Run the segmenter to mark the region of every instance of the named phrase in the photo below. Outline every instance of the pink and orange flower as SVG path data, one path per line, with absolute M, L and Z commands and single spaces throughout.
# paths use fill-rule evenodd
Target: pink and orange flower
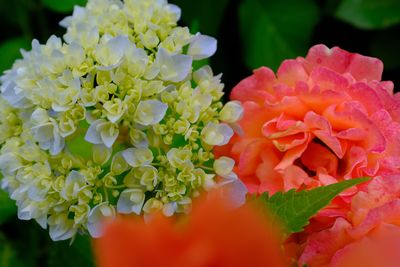
M 388 175 L 375 177 L 368 186 L 367 191 L 361 191 L 353 198 L 350 211 L 347 217 L 339 217 L 332 227 L 319 231 L 313 233 L 310 228 L 306 233 L 301 234 L 307 240 L 304 246 L 300 259 L 300 263 L 306 263 L 311 266 L 353 267 L 355 266 L 376 267 L 380 266 L 391 267 L 395 267 L 400 266 L 400 258 L 398 254 L 400 246 L 400 174 L 386 174 Z
M 246 185 L 249 192 L 258 194 L 265 192 L 273 193 L 293 189 L 299 190 L 318 187 L 362 176 L 369 176 L 373 178 L 373 182 L 346 190 L 316 216 L 301 237 L 296 236 L 300 261 L 311 266 L 349 266 L 340 264 L 341 255 L 356 255 L 352 251 L 362 250 L 371 234 L 378 228 L 398 232 L 397 225 L 400 221 L 399 213 L 390 214 L 388 210 L 397 208 L 398 194 L 391 191 L 390 185 L 399 183 L 400 151 L 400 94 L 393 94 L 393 82 L 381 80 L 383 65 L 379 59 L 364 56 L 347 52 L 337 47 L 330 49 L 323 45 L 313 46 L 306 57 L 283 61 L 275 76 L 272 70 L 262 67 L 238 84 L 231 93 L 231 99 L 240 101 L 244 108 L 244 115 L 240 123 L 244 134 L 234 136 L 229 144 L 219 149 L 218 154 L 234 158 L 236 162 L 235 171 Z M 326 238 L 333 238 L 329 243 Z

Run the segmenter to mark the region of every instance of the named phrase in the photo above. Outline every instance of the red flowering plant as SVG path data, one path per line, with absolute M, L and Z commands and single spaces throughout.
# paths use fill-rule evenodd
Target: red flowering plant
M 245 79 L 234 88 L 230 99 L 242 102 L 244 114 L 240 122 L 243 134 L 236 134 L 227 145 L 219 149 L 217 154 L 234 158 L 236 163 L 234 170 L 246 185 L 250 193 L 258 194 L 266 192 L 273 194 L 280 191 L 312 189 L 363 176 L 368 176 L 372 178 L 371 182 L 347 189 L 334 199 L 330 205 L 318 212 L 304 232 L 291 236 L 287 242 L 288 251 L 302 264 L 310 266 L 355 266 L 346 264 L 372 247 L 367 244 L 372 243 L 376 246 L 380 241 L 383 248 L 390 244 L 399 244 L 398 236 L 400 219 L 399 199 L 400 135 L 400 95 L 393 93 L 393 83 L 389 81 L 381 81 L 383 63 L 378 59 L 347 52 L 337 47 L 330 49 L 322 44 L 310 48 L 307 57 L 284 61 L 279 68 L 276 76 L 270 68 L 263 67 L 254 71 L 253 75 Z M 393 262 L 386 266 L 399 266 L 399 260 Z M 392 232 L 390 242 L 383 237 Z

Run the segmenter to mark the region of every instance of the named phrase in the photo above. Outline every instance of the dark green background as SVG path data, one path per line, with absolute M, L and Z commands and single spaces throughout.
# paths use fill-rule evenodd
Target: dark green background
M 299 56 L 305 56 L 309 47 L 315 44 L 323 43 L 330 47 L 337 46 L 350 51 L 381 58 L 385 65 L 383 79 L 395 81 L 395 88 L 400 88 L 400 0 L 257 0 L 175 0 L 171 2 L 181 7 L 183 13 L 181 24 L 190 27 L 192 32 L 200 31 L 218 38 L 218 51 L 210 63 L 216 73 L 224 72 L 223 81 L 226 85 L 226 93 L 242 79 L 251 74 L 252 69 L 265 65 L 276 70 L 282 60 Z M 35 222 L 23 222 L 16 219 L 14 202 L 7 200 L 6 193 L 0 192 L 0 267 L 38 266 L 75 266 L 84 267 L 93 265 L 90 250 L 90 241 L 85 237 L 79 237 L 70 248 L 68 242 L 51 242 L 46 231 L 41 229 Z M 61 19 L 71 13 L 73 4 L 84 4 L 87 0 L 0 0 L 0 72 L 9 68 L 14 60 L 20 56 L 19 48 L 30 49 L 30 40 L 36 38 L 43 44 L 52 33 L 62 37 L 64 30 L 57 25 Z

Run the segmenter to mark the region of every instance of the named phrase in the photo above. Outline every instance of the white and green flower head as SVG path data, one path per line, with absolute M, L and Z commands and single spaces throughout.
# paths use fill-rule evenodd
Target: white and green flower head
M 193 36 L 186 27 L 177 26 L 181 9 L 162 0 L 89 0 L 86 7 L 75 7 L 73 15 L 64 19 L 60 24 L 68 29 L 63 40 L 53 36 L 43 45 L 34 40 L 31 51 L 22 51 L 23 59 L 18 60 L 1 78 L 0 115 L 0 168 L 3 175 L 2 186 L 18 204 L 18 218 L 25 220 L 34 219 L 44 228 L 48 227 L 52 240 L 64 240 L 74 237 L 77 232 L 89 232 L 94 238 L 101 234 L 101 220 L 114 217 L 117 213 L 145 215 L 158 210 L 169 216 L 175 213 L 188 212 L 193 198 L 201 192 L 217 187 L 225 187 L 242 201 L 245 189 L 233 171 L 234 161 L 227 157 L 215 158 L 213 147 L 227 144 L 237 128 L 235 123 L 241 117 L 242 109 L 239 103 L 231 102 L 223 106 L 221 101 L 223 85 L 208 65 L 193 71 L 192 62 L 207 58 L 216 52 L 216 39 L 198 33 Z

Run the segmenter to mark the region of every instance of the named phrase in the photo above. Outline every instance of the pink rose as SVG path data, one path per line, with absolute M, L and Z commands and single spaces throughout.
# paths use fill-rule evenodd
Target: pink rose
M 235 171 L 246 185 L 251 193 L 286 191 L 293 188 L 298 190 L 317 187 L 363 176 L 378 177 L 384 180 L 387 173 L 397 173 L 400 166 L 400 94 L 393 94 L 393 82 L 381 81 L 383 66 L 381 60 L 347 52 L 337 47 L 330 49 L 323 45 L 317 45 L 311 48 L 307 56 L 283 62 L 275 75 L 270 69 L 263 67 L 255 71 L 253 75 L 245 79 L 234 88 L 230 99 L 242 101 L 245 113 L 239 124 L 243 130 L 243 136 L 235 135 L 229 144 L 219 149 L 218 154 L 233 157 L 236 161 Z M 300 248 L 300 259 L 311 267 L 329 263 L 336 252 L 355 240 L 369 234 L 369 225 L 363 225 L 374 213 L 370 206 L 364 213 L 354 210 L 356 205 L 363 194 L 370 194 L 368 185 L 364 184 L 345 191 L 315 217 L 299 244 Z M 318 245 L 310 245 L 314 239 L 323 244 L 328 242 L 331 231 L 336 239 L 324 255 L 310 254 L 312 248 L 318 251 Z M 324 257 L 317 265 L 311 264 L 315 257 Z M 386 205 L 386 201 L 378 207 Z

